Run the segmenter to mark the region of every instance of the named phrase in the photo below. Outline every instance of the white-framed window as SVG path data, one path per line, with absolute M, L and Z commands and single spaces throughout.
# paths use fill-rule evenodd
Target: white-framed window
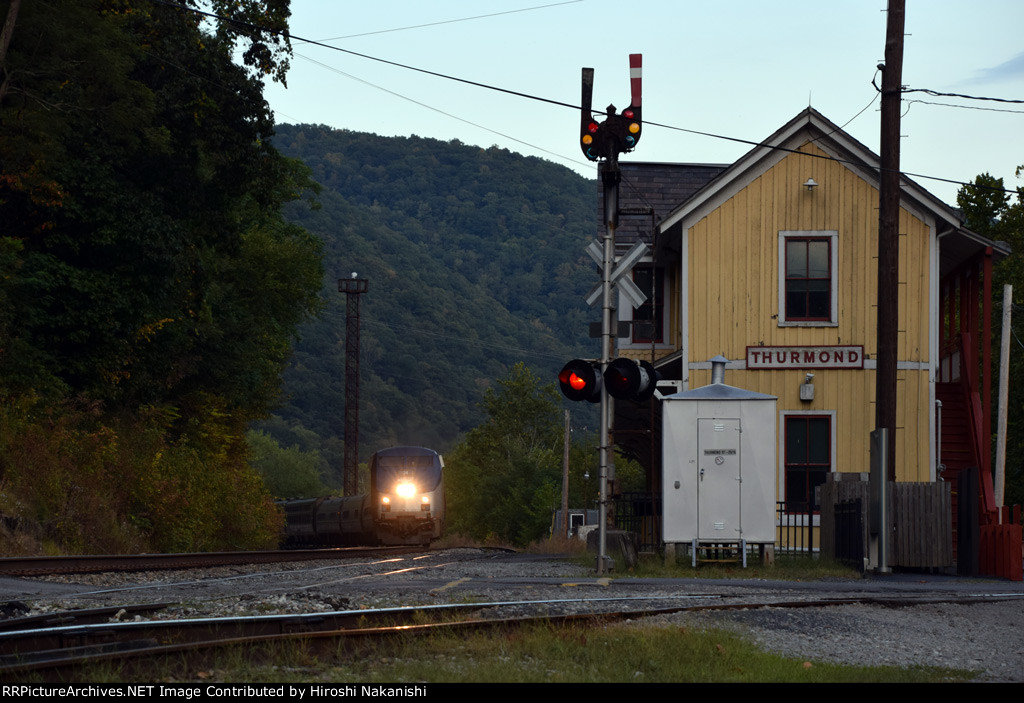
M 797 411 L 781 413 L 780 474 L 780 495 L 787 513 L 805 513 L 810 509 L 817 514 L 819 507 L 815 499 L 815 489 L 826 481 L 827 475 L 835 470 L 835 411 Z
M 778 325 L 783 326 L 838 326 L 838 232 L 833 230 L 779 231 L 779 302 Z

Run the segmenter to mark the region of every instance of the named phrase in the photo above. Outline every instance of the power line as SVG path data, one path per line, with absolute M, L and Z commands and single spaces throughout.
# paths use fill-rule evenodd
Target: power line
M 922 104 L 934 106 L 938 106 L 974 110 L 1009 113 L 1024 114 L 1024 110 L 1017 110 L 1005 108 L 1000 108 L 984 107 L 973 105 L 960 105 L 945 103 L 941 103 L 919 100 L 907 100 L 903 100 L 908 104 Z
M 295 54 L 299 57 L 333 72 L 406 101 L 450 118 L 505 138 L 528 147 L 545 153 L 562 160 L 582 165 L 586 163 L 580 160 L 560 154 L 501 132 L 435 107 L 428 104 L 353 75 L 314 59 L 300 54 Z
M 452 334 L 441 332 L 435 332 L 424 329 L 364 317 L 363 322 L 366 324 L 383 326 L 398 332 L 408 334 L 417 334 L 449 341 L 453 341 L 465 346 L 470 346 L 501 351 L 517 355 L 524 355 L 536 358 L 544 358 L 559 360 L 563 358 L 562 354 L 551 354 L 533 350 L 514 347 L 475 339 L 471 339 Z M 326 317 L 341 319 L 343 315 L 329 311 L 325 311 L 321 314 Z
M 908 93 L 921 92 L 934 97 L 955 97 L 965 99 L 969 99 L 981 101 L 992 101 L 1005 103 L 1024 104 L 1024 100 L 974 96 L 962 94 L 941 92 L 929 89 L 915 89 L 903 88 L 900 93 Z
M 488 84 L 380 58 L 280 31 L 271 29 L 186 6 L 167 0 L 152 0 L 154 2 L 231 23 L 236 26 L 248 27 L 256 31 L 269 33 L 392 66 L 432 76 L 560 107 L 565 107 L 578 111 L 582 110 L 581 106 L 514 90 Z M 858 163 L 821 154 L 815 154 L 758 141 L 676 126 L 645 120 L 646 125 L 758 147 L 800 154 L 848 165 L 861 165 Z M 902 171 L 900 175 L 964 186 L 982 187 L 993 190 L 1016 194 L 1017 190 L 990 186 L 981 186 L 965 181 Z M 885 169 L 877 168 L 881 173 Z
M 360 33 L 324 39 L 320 41 L 333 41 L 374 35 L 449 24 L 524 12 L 583 2 L 583 0 L 566 0 L 564 1 L 538 6 L 523 8 L 467 17 L 432 22 L 388 29 Z

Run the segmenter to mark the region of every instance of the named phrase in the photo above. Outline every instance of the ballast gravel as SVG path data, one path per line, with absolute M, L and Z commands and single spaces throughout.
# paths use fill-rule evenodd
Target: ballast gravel
M 1020 583 L 960 579 L 940 576 L 900 576 L 801 583 L 742 580 L 597 578 L 592 569 L 557 558 L 469 548 L 436 550 L 426 555 L 384 559 L 358 559 L 123 574 L 114 573 L 0 580 L 0 601 L 24 601 L 31 614 L 71 608 L 133 603 L 173 603 L 150 617 L 163 618 L 300 613 L 455 603 L 510 602 L 506 607 L 481 611 L 482 615 L 518 616 L 746 603 L 774 603 L 863 596 L 892 597 L 912 594 L 933 599 L 952 597 L 975 599 L 970 604 L 938 603 L 898 607 L 868 604 L 682 612 L 633 619 L 632 627 L 724 628 L 738 633 L 769 651 L 814 662 L 826 661 L 858 665 L 936 666 L 977 671 L 976 681 L 1024 682 L 1024 587 Z

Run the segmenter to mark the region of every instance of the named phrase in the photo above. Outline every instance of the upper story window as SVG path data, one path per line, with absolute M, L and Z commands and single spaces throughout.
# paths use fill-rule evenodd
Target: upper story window
M 650 264 L 637 264 L 633 271 L 633 279 L 638 288 L 648 296 L 647 301 L 641 306 L 633 309 L 632 343 L 660 343 L 664 342 L 665 314 L 664 268 L 654 268 L 654 297 L 651 299 L 652 287 L 652 270 Z
M 783 326 L 833 326 L 837 324 L 837 289 L 838 233 L 834 231 L 782 231 L 779 236 L 779 324 Z

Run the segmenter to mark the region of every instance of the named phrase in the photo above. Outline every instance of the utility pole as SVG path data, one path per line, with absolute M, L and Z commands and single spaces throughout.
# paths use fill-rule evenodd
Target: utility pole
M 345 394 L 344 457 L 343 482 L 344 495 L 350 496 L 358 495 L 359 428 L 360 382 L 359 363 L 360 333 L 360 295 L 368 291 L 368 279 L 360 279 L 354 271 L 349 279 L 339 279 L 338 284 L 339 292 L 346 293 L 347 302 L 346 317 Z
M 898 334 L 900 174 L 900 126 L 905 0 L 889 0 L 885 50 L 885 63 L 879 66 L 882 73 L 880 149 L 877 314 L 876 428 L 888 428 L 888 440 L 886 449 L 888 481 L 896 480 L 896 458 L 895 449 Z
M 570 411 L 565 409 L 564 414 L 563 460 L 562 495 L 562 518 L 561 533 L 560 537 L 564 537 L 568 536 L 569 525 L 568 506 L 569 478 L 569 460 L 570 438 Z
M 871 539 L 872 564 L 880 573 L 888 572 L 889 519 L 887 512 L 887 485 L 896 480 L 896 454 L 895 449 L 898 335 L 900 177 L 900 118 L 902 83 L 903 40 L 905 16 L 904 0 L 889 0 L 884 63 L 878 67 L 882 72 L 880 145 L 876 358 L 876 405 L 875 430 L 871 435 L 871 507 L 869 532 Z

